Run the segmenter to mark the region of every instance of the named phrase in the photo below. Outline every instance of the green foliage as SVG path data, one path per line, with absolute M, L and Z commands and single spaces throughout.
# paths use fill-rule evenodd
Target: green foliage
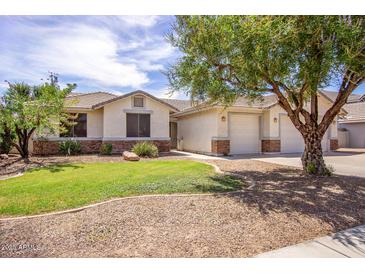
M 317 174 L 317 169 L 318 169 L 316 165 L 312 162 L 311 161 L 308 165 L 307 163 L 306 169 L 307 173 L 312 175 Z M 332 176 L 335 170 L 333 166 L 330 165 L 326 165 L 324 169 L 324 173 L 322 175 L 328 176 Z
M 262 99 L 264 94 L 271 93 L 276 96 L 279 106 L 285 110 L 296 128 L 301 132 L 304 139 L 312 138 L 320 140 L 345 103 L 349 95 L 365 81 L 365 16 L 177 16 L 176 21 L 168 38 L 171 44 L 182 52 L 182 57 L 166 72 L 172 92 L 183 91 L 193 99 L 207 103 L 221 103 L 229 107 L 240 95 L 252 100 Z M 319 119 L 317 91 L 341 79 L 338 97 L 328 109 L 321 119 Z M 309 172 L 320 173 L 325 167 L 314 167 L 310 165 L 303 168 Z M 319 147 L 314 153 L 323 158 Z M 304 107 L 311 100 L 310 108 Z
M 66 88 L 61 89 L 58 83 L 57 75 L 51 73 L 49 79 L 41 85 L 35 86 L 31 86 L 23 82 L 12 83 L 8 82 L 9 88 L 1 99 L 2 113 L 2 119 L 9 128 L 13 132 L 17 135 L 17 143 L 13 143 L 24 159 L 28 157 L 28 145 L 30 136 L 37 130 L 37 135 L 42 136 L 43 134 L 56 133 L 60 129 L 59 121 L 64 121 L 68 120 L 68 114 L 63 113 L 64 107 L 64 102 L 65 98 L 76 86 L 75 84 L 71 85 L 68 84 Z
M 132 151 L 133 152 L 139 156 L 142 157 L 158 157 L 158 149 L 153 143 L 145 142 L 140 142 L 138 143 L 137 143 L 133 146 Z
M 319 89 L 341 78 L 348 69 L 358 75 L 365 75 L 364 45 L 365 41 L 365 16 L 177 16 L 176 21 L 168 38 L 172 45 L 180 50 L 184 55 L 166 73 L 173 91 L 184 91 L 195 99 L 216 101 L 228 104 L 232 103 L 238 95 L 245 95 L 252 99 L 260 97 L 263 91 L 268 91 L 272 83 L 278 83 L 282 91 L 296 91 L 305 86 L 304 98 L 308 98 Z M 292 92 L 291 97 L 297 97 L 297 92 Z
M 311 162 L 307 164 L 306 169 L 307 173 L 310 174 L 315 174 L 317 172 L 317 168 L 315 164 L 312 162 Z
M 81 151 L 81 146 L 80 142 L 73 140 L 68 140 L 61 142 L 59 145 L 59 150 L 62 154 L 67 155 L 75 155 L 80 153 Z
M 9 154 L 10 151 L 13 145 L 11 144 L 13 143 L 15 139 L 15 135 L 14 132 L 11 131 L 10 128 L 5 125 L 3 125 L 0 129 L 0 154 Z
M 112 151 L 112 144 L 106 143 L 104 144 L 102 144 L 100 148 L 100 154 L 105 155 L 111 155 Z

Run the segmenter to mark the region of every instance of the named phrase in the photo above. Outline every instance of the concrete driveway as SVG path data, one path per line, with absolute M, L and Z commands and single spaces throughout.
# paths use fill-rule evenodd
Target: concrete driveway
M 324 153 L 324 157 L 326 164 L 332 166 L 334 169 L 336 174 L 352 176 L 365 177 L 365 153 L 357 152 L 328 152 Z M 301 167 L 301 154 L 280 154 L 276 155 L 262 155 L 251 158 L 257 160 L 266 162 L 280 164 L 290 166 Z

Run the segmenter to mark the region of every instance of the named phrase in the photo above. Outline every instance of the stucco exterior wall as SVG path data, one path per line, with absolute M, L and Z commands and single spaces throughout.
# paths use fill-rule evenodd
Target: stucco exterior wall
M 346 123 L 340 124 L 340 128 L 344 128 L 347 129 L 349 136 L 349 146 L 353 148 L 364 148 L 365 146 L 365 122 L 361 123 Z
M 211 145 L 212 137 L 218 136 L 217 135 L 218 126 L 217 125 L 218 111 L 215 109 L 205 111 L 189 115 L 179 118 L 177 123 L 178 129 L 178 142 L 182 142 L 182 149 L 192 151 L 210 153 L 211 151 Z
M 101 138 L 103 135 L 103 109 L 100 109 L 98 110 L 87 112 L 87 137 L 96 138 Z
M 280 139 L 280 115 L 287 115 L 286 111 L 279 106 L 278 104 L 267 110 L 264 111 L 263 120 L 263 126 L 262 130 L 264 139 Z M 331 106 L 331 105 L 327 100 L 320 96 L 319 95 L 318 104 L 319 118 L 321 119 L 325 113 Z M 337 119 L 334 120 L 330 126 L 328 132 L 328 138 L 333 139 L 337 139 Z M 310 107 L 309 103 L 308 102 L 305 107 L 309 112 Z M 275 118 L 277 118 L 275 123 Z
M 166 106 L 147 97 L 145 97 L 145 104 L 143 108 L 135 108 L 132 103 L 133 98 L 132 96 L 108 104 L 104 106 L 103 131 L 103 135 L 104 139 L 122 138 L 126 138 L 126 113 L 130 112 L 137 113 L 149 113 L 151 116 L 151 127 L 150 125 L 151 133 L 151 138 L 169 138 L 169 108 Z
M 217 109 L 216 113 L 217 117 L 217 133 L 213 136 L 216 137 L 221 138 L 225 138 L 229 137 L 229 132 L 228 134 L 229 128 L 229 118 L 228 120 L 229 113 L 238 113 L 238 112 L 250 114 L 256 113 L 261 114 L 263 110 L 249 108 L 237 107 L 229 107 L 227 108 L 221 108 Z

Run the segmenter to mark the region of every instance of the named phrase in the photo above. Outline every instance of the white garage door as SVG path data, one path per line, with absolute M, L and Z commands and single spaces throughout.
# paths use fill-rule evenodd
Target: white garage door
M 230 154 L 240 154 L 259 153 L 261 150 L 261 145 L 259 133 L 259 115 L 244 114 L 234 113 L 230 113 L 229 120 L 229 126 L 230 148 Z
M 280 119 L 280 125 L 281 147 L 281 152 L 284 153 L 288 153 L 303 152 L 304 150 L 304 143 L 302 135 L 299 132 L 294 126 L 292 122 L 288 116 L 286 116 L 282 115 Z M 323 138 L 321 143 L 323 152 L 324 151 L 328 151 L 327 147 L 328 131 L 327 131 Z

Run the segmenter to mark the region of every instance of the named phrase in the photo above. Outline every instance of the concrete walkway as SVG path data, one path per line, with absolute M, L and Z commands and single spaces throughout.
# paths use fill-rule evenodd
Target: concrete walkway
M 193 153 L 184 151 L 172 150 L 171 149 L 171 153 L 177 154 L 177 155 L 194 159 L 211 160 L 227 160 L 227 157 L 214 156 L 201 154 Z
M 258 255 L 257 258 L 365 258 L 365 225 L 364 225 L 336 233 L 331 236 L 327 236 L 296 245 L 287 247 Z
M 325 152 L 324 155 L 324 159 L 326 164 L 332 166 L 334 169 L 334 173 L 337 174 L 351 176 L 365 177 L 365 167 L 364 169 L 365 161 L 365 153 L 343 152 Z M 253 159 L 273 163 L 285 165 L 298 167 L 302 167 L 301 162 L 301 154 L 286 154 L 268 155 L 264 155 L 251 158 Z

